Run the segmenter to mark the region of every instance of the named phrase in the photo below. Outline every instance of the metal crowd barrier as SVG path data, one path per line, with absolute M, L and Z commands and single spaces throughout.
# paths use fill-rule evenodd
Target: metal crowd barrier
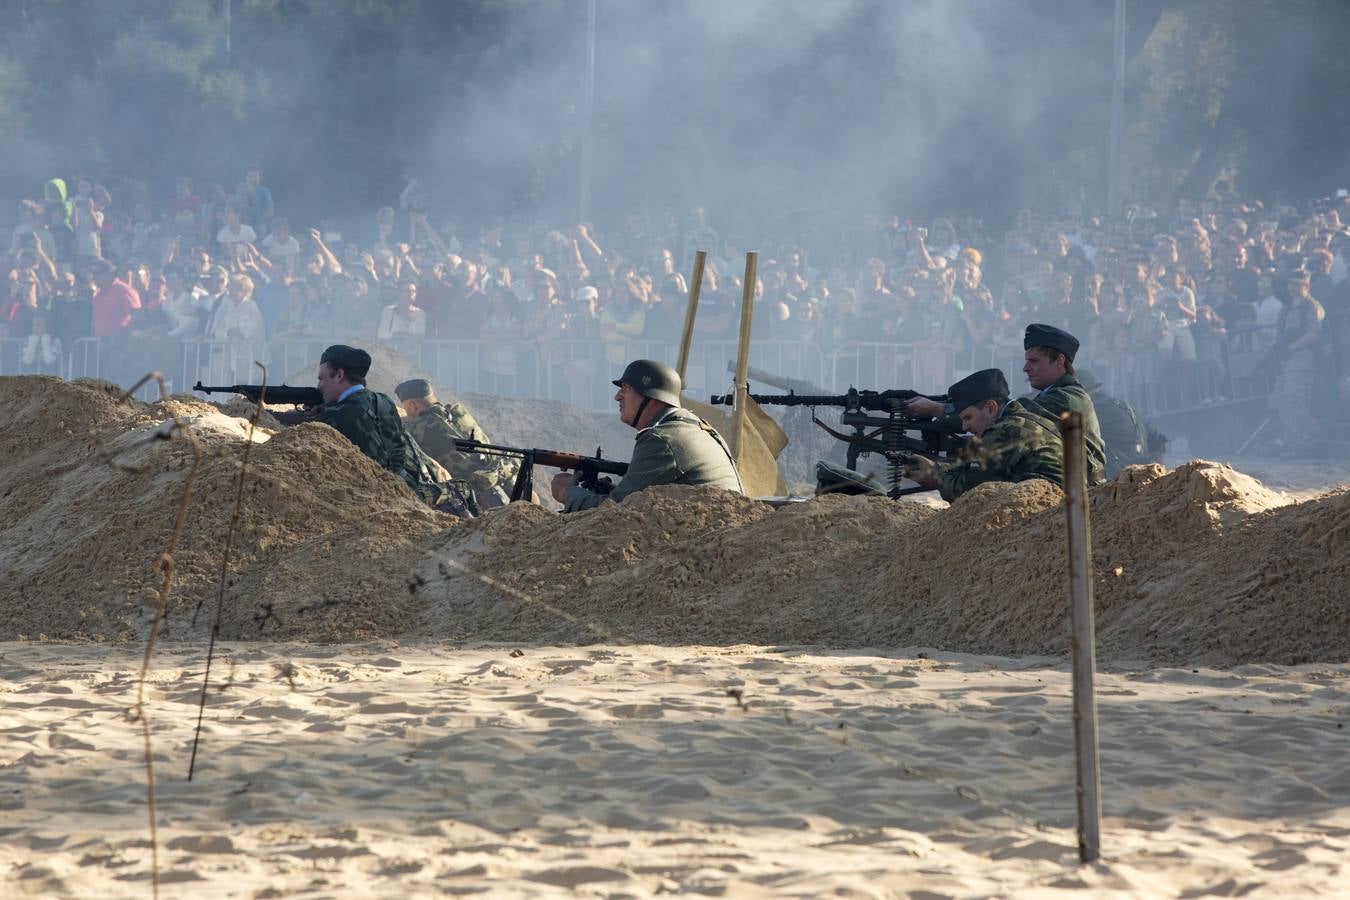
M 482 393 L 556 400 L 594 410 L 612 410 L 612 380 L 629 360 L 646 357 L 674 364 L 678 347 L 666 341 L 432 341 L 421 342 L 413 362 L 450 393 Z M 351 339 L 326 336 L 274 339 L 259 351 L 242 342 L 194 340 L 160 344 L 145 338 L 80 338 L 64 348 L 60 363 L 22 362 L 23 338 L 0 339 L 0 375 L 46 372 L 68 378 L 100 378 L 128 385 L 152 368 L 159 368 L 174 391 L 186 391 L 198 378 L 207 383 L 255 382 L 261 374 L 253 362 L 257 356 L 267 363 L 271 383 L 311 383 L 311 367 L 327 346 Z M 1008 348 L 964 348 L 932 343 L 848 342 L 827 352 L 811 341 L 764 341 L 751 345 L 751 365 L 785 377 L 809 382 L 833 394 L 853 386 L 878 389 L 906 387 L 925 392 L 942 392 L 950 382 L 978 368 L 1003 367 L 1015 395 L 1025 392 L 1019 356 L 1009 358 Z M 1261 349 L 1232 350 L 1233 342 L 1225 339 L 1219 346 L 1220 359 L 1198 365 L 1184 386 L 1175 382 L 1176 369 L 1167 362 L 1145 373 L 1132 367 L 1142 360 L 1125 357 L 1103 362 L 1079 359 L 1102 379 L 1104 392 L 1131 402 L 1145 416 L 1173 415 L 1190 410 L 1258 399 L 1268 394 L 1273 376 L 1259 367 L 1266 355 Z M 698 341 L 692 346 L 686 374 L 686 393 L 695 400 L 726 391 L 732 377 L 727 364 L 735 359 L 736 341 Z M 143 391 L 147 400 L 157 396 L 157 385 Z
M 877 390 L 904 387 L 926 393 L 941 393 L 952 382 L 955 369 L 955 349 L 949 345 L 924 343 L 901 344 L 877 342 L 848 342 L 835 349 L 830 357 L 830 386 L 836 393 L 850 386 L 872 388 Z
M 276 338 L 269 341 L 263 351 L 263 361 L 268 365 L 269 381 L 274 384 L 309 385 L 315 381 L 315 371 L 306 369 L 315 364 L 326 347 L 339 343 L 350 343 L 350 339 L 331 337 L 298 337 Z
M 663 341 L 556 341 L 539 343 L 543 375 L 539 396 L 593 409 L 612 409 L 614 390 L 610 383 L 630 360 L 642 358 L 653 359 L 673 365 L 677 362 L 678 345 Z M 782 376 L 821 385 L 825 384 L 825 358 L 819 347 L 809 342 L 767 341 L 751 346 L 751 365 Z M 706 401 L 706 395 L 725 392 L 733 377 L 728 367 L 735 359 L 738 343 L 730 341 L 704 341 L 692 345 L 685 373 L 685 389 L 688 396 Z
M 540 348 L 533 342 L 520 340 L 502 341 L 437 341 L 423 341 L 419 350 L 419 364 L 435 381 L 449 391 L 496 394 L 506 396 L 543 397 L 544 369 Z
M 88 337 L 75 340 L 70 350 L 68 375 L 69 379 L 84 378 L 102 378 L 102 357 L 103 339 L 99 338 Z
M 42 360 L 40 350 L 35 354 L 35 358 L 30 362 L 23 362 L 23 349 L 27 338 L 7 338 L 0 341 L 0 374 L 10 375 L 29 374 L 47 374 L 65 377 L 65 366 L 63 358 L 59 358 L 53 363 L 46 363 Z
M 175 389 L 185 391 L 198 380 L 209 385 L 258 383 L 262 373 L 254 361 L 263 361 L 264 352 L 251 347 L 247 342 L 235 340 L 220 341 L 202 340 L 182 341 L 180 361 Z

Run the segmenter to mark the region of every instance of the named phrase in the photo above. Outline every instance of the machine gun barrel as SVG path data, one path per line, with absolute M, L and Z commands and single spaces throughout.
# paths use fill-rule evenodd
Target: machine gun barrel
M 791 392 L 786 394 L 749 394 L 750 399 L 761 405 L 802 406 L 846 406 L 844 395 L 807 395 Z M 710 399 L 711 405 L 734 405 L 734 393 L 723 395 L 713 395 Z
M 895 410 L 903 403 L 914 398 L 923 397 L 945 403 L 948 398 L 944 395 L 928 395 L 905 389 L 895 389 L 883 391 L 859 390 L 851 388 L 847 393 L 839 395 L 799 394 L 792 392 L 780 395 L 750 394 L 749 398 L 761 405 L 796 406 L 837 406 L 849 409 L 860 409 L 889 412 Z M 711 405 L 734 405 L 734 394 L 714 395 L 710 398 Z

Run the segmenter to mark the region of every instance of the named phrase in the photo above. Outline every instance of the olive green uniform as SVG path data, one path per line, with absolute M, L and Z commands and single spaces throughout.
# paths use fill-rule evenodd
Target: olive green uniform
M 943 468 L 940 474 L 940 496 L 950 502 L 978 484 L 993 481 L 1019 482 L 1038 478 L 1063 486 L 1063 447 L 1057 423 L 1037 410 L 1013 399 L 1007 403 L 999 419 L 989 426 L 979 438 L 972 440 L 962 452 L 960 460 Z
M 513 483 L 519 464 L 517 460 L 495 460 L 480 454 L 468 454 L 456 449 L 455 441 L 473 438 L 485 443 L 489 442 L 470 413 L 459 403 L 450 407 L 436 402 L 417 415 L 407 418 L 404 425 L 424 451 L 449 471 L 454 479 L 468 483 L 483 501 L 496 493 L 498 488 L 509 488 Z
M 1076 411 L 1082 414 L 1090 482 L 1096 482 L 1101 480 L 1106 468 L 1106 446 L 1091 396 L 1074 375 L 1066 373 L 1057 381 L 1041 390 L 1035 395 L 1022 399 L 1021 404 L 1028 409 L 1038 412 L 1056 422 L 1063 412 Z
M 564 511 L 569 512 L 596 507 L 606 500 L 620 501 L 630 494 L 652 486 L 666 484 L 710 485 L 743 494 L 743 488 L 729 450 L 720 435 L 693 413 L 678 407 L 672 407 L 649 427 L 640 430 L 635 439 L 635 448 L 627 473 L 609 494 L 596 493 L 574 484 L 568 490 Z

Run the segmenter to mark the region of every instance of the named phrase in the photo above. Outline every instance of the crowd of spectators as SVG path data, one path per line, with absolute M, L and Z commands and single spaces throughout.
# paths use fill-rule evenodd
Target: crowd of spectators
M 837 362 L 888 348 L 932 389 L 964 370 L 994 364 L 1019 369 L 1022 329 L 1032 320 L 1058 325 L 1081 337 L 1080 357 L 1118 394 L 1151 411 L 1226 403 L 1236 393 L 1266 390 L 1294 354 L 1334 380 L 1350 371 L 1350 199 L 1344 194 L 1298 206 L 1225 199 L 1183 200 L 1170 210 L 1130 209 L 1125 216 L 1043 215 L 1024 209 L 1006 231 L 992 234 L 979 216 L 914 222 L 897 215 L 864 214 L 856 227 L 826 231 L 814 222 L 781 225 L 781 233 L 743 237 L 718 233 L 700 208 L 630 216 L 613 227 L 494 221 L 461 233 L 453 222 L 431 217 L 417 181 L 369 220 L 297 228 L 277 211 L 261 170 L 254 167 L 231 193 L 214 184 L 198 194 L 189 178 L 178 178 L 172 196 L 122 201 L 90 177 L 46 181 L 39 199 L 22 199 L 8 252 L 8 294 L 0 311 L 0 335 L 29 370 L 69 371 L 73 345 L 82 337 L 103 338 L 103 368 L 114 379 L 177 357 L 182 341 L 205 345 L 201 376 L 248 382 L 268 340 L 309 337 L 382 342 L 415 359 L 427 341 L 482 341 L 478 365 L 503 393 L 520 386 L 521 366 L 544 367 L 565 383 L 595 378 L 598 365 L 620 367 L 636 342 L 676 343 L 682 325 L 694 250 L 709 250 L 695 340 L 736 340 L 744 251 L 759 249 L 754 342 L 812 343 Z

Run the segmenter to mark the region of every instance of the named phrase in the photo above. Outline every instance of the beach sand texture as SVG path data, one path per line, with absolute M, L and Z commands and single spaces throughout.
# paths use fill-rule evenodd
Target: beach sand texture
M 1091 492 L 1105 816 L 1101 864 L 1076 865 L 1061 493 L 1043 482 L 983 486 L 947 509 L 869 498 L 830 497 L 777 509 L 726 493 L 668 486 L 577 516 L 520 504 L 464 524 L 431 510 L 324 425 L 257 432 L 226 581 L 221 650 L 214 665 L 196 780 L 184 778 L 246 427 L 239 402 L 223 408 L 182 396 L 152 405 L 122 400 L 110 385 L 33 376 L 0 380 L 0 731 L 0 896 L 149 896 L 150 858 L 140 726 L 127 720 L 159 579 L 150 570 L 166 544 L 193 454 L 166 426 L 194 435 L 203 454 L 175 564 L 175 586 L 146 696 L 159 774 L 160 858 L 165 896 L 644 896 L 672 892 L 719 896 L 1034 897 L 1086 891 L 1093 896 L 1342 896 L 1350 819 L 1347 561 L 1350 491 L 1318 492 L 1308 471 L 1286 477 L 1287 494 L 1215 462 L 1133 469 Z M 519 405 L 483 425 L 499 443 L 573 448 L 585 424 L 546 430 L 561 404 Z
M 1346 665 L 1124 670 L 1099 676 L 1104 852 L 1100 864 L 1077 866 L 1068 673 L 1052 661 L 902 650 L 887 654 L 756 647 L 509 647 L 232 644 L 218 667 L 224 690 L 212 690 L 195 780 L 185 781 L 203 657 L 201 648 L 167 647 L 157 657 L 150 696 L 157 756 L 163 897 L 380 896 L 656 896 L 1031 897 L 1081 895 L 1105 897 L 1343 897 L 1350 851 L 1350 771 L 1345 766 L 1350 700 Z M 150 870 L 139 728 L 122 717 L 134 700 L 137 654 L 98 645 L 1 644 L 0 879 L 6 896 L 148 897 Z

